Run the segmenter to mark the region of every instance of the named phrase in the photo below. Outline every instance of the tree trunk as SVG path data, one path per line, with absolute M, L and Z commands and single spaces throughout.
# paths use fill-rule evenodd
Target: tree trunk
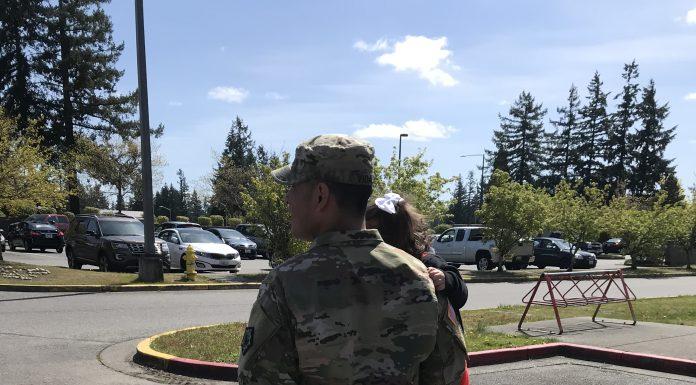
M 62 120 L 65 139 L 65 149 L 69 151 L 73 150 L 75 146 L 75 142 L 73 120 L 73 108 L 71 98 L 71 86 L 69 76 L 70 43 L 66 31 L 67 27 L 63 0 L 60 0 L 58 4 L 59 12 L 60 60 L 59 69 L 61 78 L 62 92 Z M 68 157 L 68 163 L 66 166 L 67 178 L 68 200 L 69 210 L 76 214 L 80 214 L 80 205 L 79 198 L 77 194 L 78 186 L 78 182 L 76 166 L 73 160 Z

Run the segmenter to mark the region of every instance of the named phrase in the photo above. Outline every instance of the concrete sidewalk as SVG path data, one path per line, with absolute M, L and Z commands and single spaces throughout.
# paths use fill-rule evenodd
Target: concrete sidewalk
M 558 327 L 555 320 L 524 323 L 522 332 L 517 330 L 517 324 L 513 324 L 490 327 L 490 330 L 510 334 L 523 333 L 530 336 L 541 337 L 551 337 L 564 342 L 610 348 L 630 352 L 645 353 L 687 359 L 696 361 L 696 327 L 646 322 L 638 322 L 635 326 L 627 324 L 622 320 L 603 319 L 593 323 L 590 317 L 579 317 L 562 319 L 564 333 L 558 336 Z

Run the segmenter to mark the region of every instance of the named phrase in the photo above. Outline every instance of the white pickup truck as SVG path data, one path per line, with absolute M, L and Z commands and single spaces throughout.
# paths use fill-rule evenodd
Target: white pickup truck
M 484 226 L 456 226 L 447 230 L 433 240 L 432 246 L 436 254 L 452 265 L 458 266 L 462 264 L 471 265 L 476 265 L 478 270 L 489 270 L 497 266 L 501 259 L 494 241 L 484 241 L 483 236 Z M 505 257 L 504 266 L 510 270 L 525 268 L 534 261 L 533 250 L 533 245 L 531 241 L 521 241 L 513 250 L 510 256 Z

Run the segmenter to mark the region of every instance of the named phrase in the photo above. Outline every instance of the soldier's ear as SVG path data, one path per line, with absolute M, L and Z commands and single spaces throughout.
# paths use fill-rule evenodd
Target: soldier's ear
M 316 191 L 317 197 L 316 202 L 320 210 L 324 209 L 328 203 L 330 194 L 330 190 L 328 185 L 323 182 L 319 182 L 316 187 Z

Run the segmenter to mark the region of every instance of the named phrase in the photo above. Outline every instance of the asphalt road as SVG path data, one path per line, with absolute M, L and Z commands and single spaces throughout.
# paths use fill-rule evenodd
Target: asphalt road
M 192 326 L 235 321 L 246 321 L 257 292 L 256 290 L 226 291 L 139 292 L 131 293 L 65 293 L 61 294 L 0 292 L 0 385 L 41 384 L 69 385 L 90 384 L 122 384 L 181 383 L 169 378 L 157 378 L 154 382 L 112 369 L 113 364 L 104 360 L 104 352 L 121 345 L 123 353 L 114 360 L 124 366 L 134 350 L 124 341 L 133 341 L 168 330 Z M 531 287 L 532 283 L 469 284 L 470 299 L 465 308 L 471 309 L 519 304 L 522 296 Z M 629 279 L 628 283 L 639 297 L 670 296 L 682 294 L 696 294 L 696 276 L 665 279 Z

